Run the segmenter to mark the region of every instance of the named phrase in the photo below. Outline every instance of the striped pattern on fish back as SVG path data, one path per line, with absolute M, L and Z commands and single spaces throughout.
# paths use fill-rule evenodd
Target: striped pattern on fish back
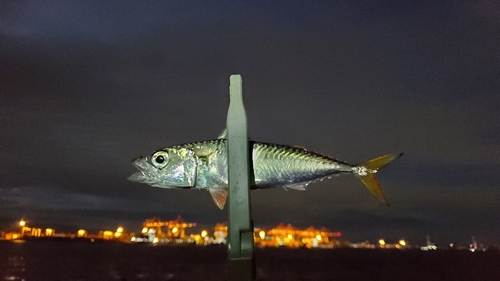
M 288 185 L 300 183 L 305 183 L 330 175 L 342 172 L 351 172 L 351 166 L 345 162 L 339 161 L 329 157 L 297 147 L 265 143 L 253 142 L 253 165 L 255 181 L 256 185 L 261 188 L 270 187 L 278 185 Z

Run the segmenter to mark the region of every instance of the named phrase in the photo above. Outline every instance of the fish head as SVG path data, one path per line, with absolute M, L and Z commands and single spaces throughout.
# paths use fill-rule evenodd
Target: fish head
M 132 161 L 133 164 L 139 171 L 128 177 L 130 181 L 147 184 L 154 187 L 165 188 L 187 188 L 194 187 L 196 183 L 196 171 L 197 169 L 195 153 L 191 150 L 186 148 L 172 147 L 174 148 L 166 148 L 155 152 L 149 156 L 142 156 Z

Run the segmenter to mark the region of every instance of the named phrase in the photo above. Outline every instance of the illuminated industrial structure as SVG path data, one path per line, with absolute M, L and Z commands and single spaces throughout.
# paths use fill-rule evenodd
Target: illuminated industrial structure
M 142 225 L 142 232 L 143 236 L 147 236 L 148 242 L 157 242 L 162 239 L 166 239 L 169 241 L 174 239 L 181 240 L 186 240 L 190 237 L 186 235 L 185 230 L 196 226 L 196 223 L 192 223 L 186 222 L 179 216 L 174 220 L 166 221 L 162 221 L 157 217 L 151 219 L 147 219 Z
M 281 222 L 278 226 L 268 231 L 256 229 L 254 233 L 256 245 L 266 247 L 289 247 L 296 248 L 301 247 L 314 248 L 318 247 L 323 248 L 331 248 L 342 247 L 347 245 L 344 241 L 340 239 L 342 233 L 338 232 L 330 232 L 325 228 L 317 229 L 312 226 L 306 229 L 296 229 L 291 224 L 285 225 Z
M 134 243 L 140 242 L 174 244 L 184 243 L 200 245 L 225 244 L 228 234 L 227 223 L 217 223 L 213 228 L 213 233 L 208 229 L 186 231 L 186 229 L 196 227 L 196 223 L 187 223 L 179 216 L 174 220 L 162 221 L 158 218 L 149 219 L 142 223 L 142 235 L 126 232 L 124 228 L 120 226 L 115 230 L 102 230 L 95 234 L 90 234 L 83 228 L 71 233 L 56 232 L 55 229 L 43 227 L 33 227 L 37 223 L 30 221 L 20 220 L 12 224 L 10 231 L 0 231 L 0 240 L 19 240 L 17 241 L 52 239 L 56 240 L 69 239 L 89 240 L 91 242 L 102 240 L 113 242 Z M 337 248 L 342 247 L 372 249 L 420 249 L 424 251 L 433 251 L 438 249 L 427 235 L 427 245 L 422 247 L 410 244 L 407 240 L 388 241 L 382 238 L 374 243 L 367 241 L 351 243 L 341 238 L 341 232 L 331 232 L 324 228 L 317 229 L 312 226 L 305 229 L 298 229 L 289 224 L 281 223 L 270 230 L 257 228 L 254 229 L 254 244 L 259 247 L 326 248 Z M 469 246 L 457 245 L 453 243 L 449 244 L 450 249 L 467 250 L 474 252 L 481 252 L 486 251 L 488 247 L 475 241 L 475 236 Z
M 213 237 L 212 244 L 226 244 L 226 240 L 228 235 L 228 227 L 226 223 L 218 223 L 214 228 L 214 232 Z
M 42 232 L 42 228 L 29 227 L 27 226 L 27 222 L 22 219 L 19 223 L 20 231 L 21 232 L 17 235 L 13 235 L 17 237 L 15 238 L 28 237 L 50 237 L 54 236 L 55 232 L 54 229 L 49 228 L 45 229 L 45 232 Z

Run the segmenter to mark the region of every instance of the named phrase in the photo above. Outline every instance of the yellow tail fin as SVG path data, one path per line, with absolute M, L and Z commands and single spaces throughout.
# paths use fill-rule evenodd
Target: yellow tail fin
M 378 200 L 387 205 L 389 205 L 385 197 L 381 187 L 376 177 L 378 170 L 385 166 L 394 161 L 403 155 L 403 153 L 398 154 L 390 154 L 386 155 L 373 159 L 361 164 L 356 167 L 354 172 L 361 180 L 370 191 L 376 196 Z

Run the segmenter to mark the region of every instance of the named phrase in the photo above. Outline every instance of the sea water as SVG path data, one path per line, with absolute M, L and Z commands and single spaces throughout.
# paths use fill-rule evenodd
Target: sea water
M 74 241 L 70 240 L 56 241 L 33 240 L 22 242 L 0 241 L 0 281 L 8 281 L 59 281 L 154 280 L 227 280 L 227 251 L 224 245 L 210 246 L 133 244 L 91 241 Z M 473 253 L 467 251 L 447 250 L 428 252 L 417 250 L 403 250 L 316 249 L 263 248 L 255 248 L 256 280 L 428 280 L 500 280 L 500 253 L 496 251 Z

